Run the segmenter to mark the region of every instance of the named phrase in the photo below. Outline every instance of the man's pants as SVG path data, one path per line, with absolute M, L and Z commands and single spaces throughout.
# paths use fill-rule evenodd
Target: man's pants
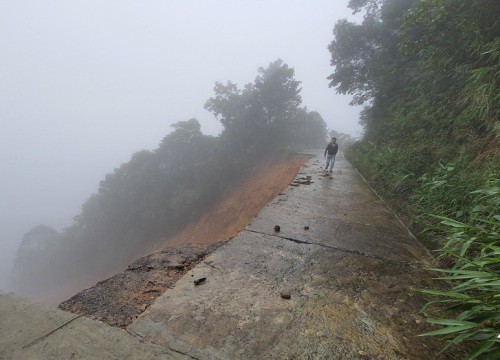
M 327 154 L 326 161 L 325 171 L 326 170 L 328 169 L 329 172 L 333 172 L 332 171 L 335 161 L 335 156 L 337 155 L 331 155 Z

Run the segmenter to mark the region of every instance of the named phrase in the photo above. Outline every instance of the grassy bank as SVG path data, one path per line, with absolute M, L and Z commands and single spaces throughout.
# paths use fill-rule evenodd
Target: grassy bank
M 470 340 L 478 343 L 469 356 L 474 359 L 482 354 L 492 359 L 499 357 L 500 311 L 500 194 L 499 164 L 495 161 L 477 162 L 469 153 L 460 152 L 444 157 L 442 162 L 431 162 L 433 157 L 427 157 L 425 149 L 379 146 L 364 140 L 352 146 L 347 153 L 348 159 L 367 179 L 379 193 L 394 204 L 398 204 L 399 211 L 404 213 L 412 228 L 417 230 L 421 238 L 431 241 L 439 257 L 439 268 L 433 269 L 437 278 L 447 283 L 447 291 L 422 290 L 436 296 L 436 301 L 427 305 L 422 312 L 427 313 L 432 308 L 433 317 L 427 321 L 444 327 L 424 335 L 438 335 L 447 340 L 447 346 Z

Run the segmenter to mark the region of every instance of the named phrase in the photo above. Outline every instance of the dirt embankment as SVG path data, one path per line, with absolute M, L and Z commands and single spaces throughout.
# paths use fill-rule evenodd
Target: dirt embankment
M 274 159 L 259 163 L 242 183 L 235 187 L 230 189 L 222 196 L 221 200 L 213 209 L 202 216 L 198 221 L 188 225 L 185 229 L 175 236 L 166 240 L 163 245 L 152 250 L 157 250 L 166 247 L 189 243 L 194 244 L 209 244 L 230 239 L 246 227 L 253 217 L 257 215 L 263 207 L 288 186 L 294 179 L 300 169 L 310 157 L 301 155 L 290 158 Z
M 150 306 L 156 298 L 172 287 L 183 275 L 201 261 L 206 256 L 226 241 L 240 232 L 259 212 L 263 207 L 290 184 L 309 157 L 305 156 L 295 156 L 293 157 L 268 160 L 255 166 L 248 177 L 243 182 L 227 191 L 213 209 L 205 214 L 197 221 L 191 224 L 174 237 L 165 240 L 162 244 L 151 250 L 152 254 L 143 257 L 136 261 L 124 271 L 96 284 L 90 288 L 82 291 L 60 304 L 59 308 L 105 322 L 113 326 L 125 327 Z

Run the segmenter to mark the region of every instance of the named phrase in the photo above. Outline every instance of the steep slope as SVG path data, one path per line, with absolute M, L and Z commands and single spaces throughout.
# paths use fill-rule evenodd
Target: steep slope
M 205 214 L 196 222 L 189 225 L 181 232 L 172 238 L 165 240 L 164 246 L 170 246 L 189 243 L 194 244 L 208 244 L 226 240 L 236 235 L 247 226 L 251 219 L 257 215 L 261 209 L 292 182 L 299 170 L 310 157 L 302 155 L 298 155 L 290 158 L 284 157 L 277 159 L 269 159 L 257 165 L 245 181 L 228 190 L 219 203 L 210 211 Z
M 174 285 L 176 281 L 222 243 L 239 233 L 262 208 L 277 195 L 286 188 L 309 157 L 299 155 L 267 160 L 255 166 L 245 180 L 227 191 L 213 209 L 205 214 L 197 221 L 189 225 L 177 235 L 147 252 L 152 253 L 137 260 L 125 270 L 78 293 L 59 305 L 61 309 L 90 317 L 96 320 L 100 320 L 114 326 L 125 327 L 142 312 L 158 297 Z

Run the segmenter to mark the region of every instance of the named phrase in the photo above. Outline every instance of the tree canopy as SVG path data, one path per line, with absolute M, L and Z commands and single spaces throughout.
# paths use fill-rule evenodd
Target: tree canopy
M 349 3 L 354 12 L 364 11 L 365 15 L 361 25 L 343 19 L 334 26 L 334 38 L 329 47 L 332 63 L 336 70 L 329 77 L 331 87 L 335 87 L 339 93 L 353 95 L 353 104 L 365 104 L 362 118 L 367 138 L 379 142 L 396 142 L 401 138 L 428 136 L 446 136 L 453 130 L 453 140 L 460 142 L 471 136 L 481 138 L 486 134 L 496 136 L 492 131 L 499 114 L 498 101 L 498 55 L 500 26 L 498 21 L 499 3 L 493 0 L 477 1 L 431 0 L 427 1 L 405 0 L 356 0 Z
M 240 90 L 236 84 L 229 81 L 225 84 L 217 83 L 214 88 L 215 95 L 206 102 L 205 108 L 213 113 L 222 123 L 224 130 L 221 136 L 232 149 L 241 151 L 241 153 L 254 154 L 267 151 L 274 151 L 288 147 L 294 148 L 308 146 L 312 147 L 322 145 L 326 136 L 326 125 L 320 115 L 316 112 L 308 112 L 306 108 L 301 108 L 300 82 L 294 79 L 294 70 L 280 59 L 270 63 L 267 68 L 259 68 L 257 76 L 253 82 L 247 84 Z

